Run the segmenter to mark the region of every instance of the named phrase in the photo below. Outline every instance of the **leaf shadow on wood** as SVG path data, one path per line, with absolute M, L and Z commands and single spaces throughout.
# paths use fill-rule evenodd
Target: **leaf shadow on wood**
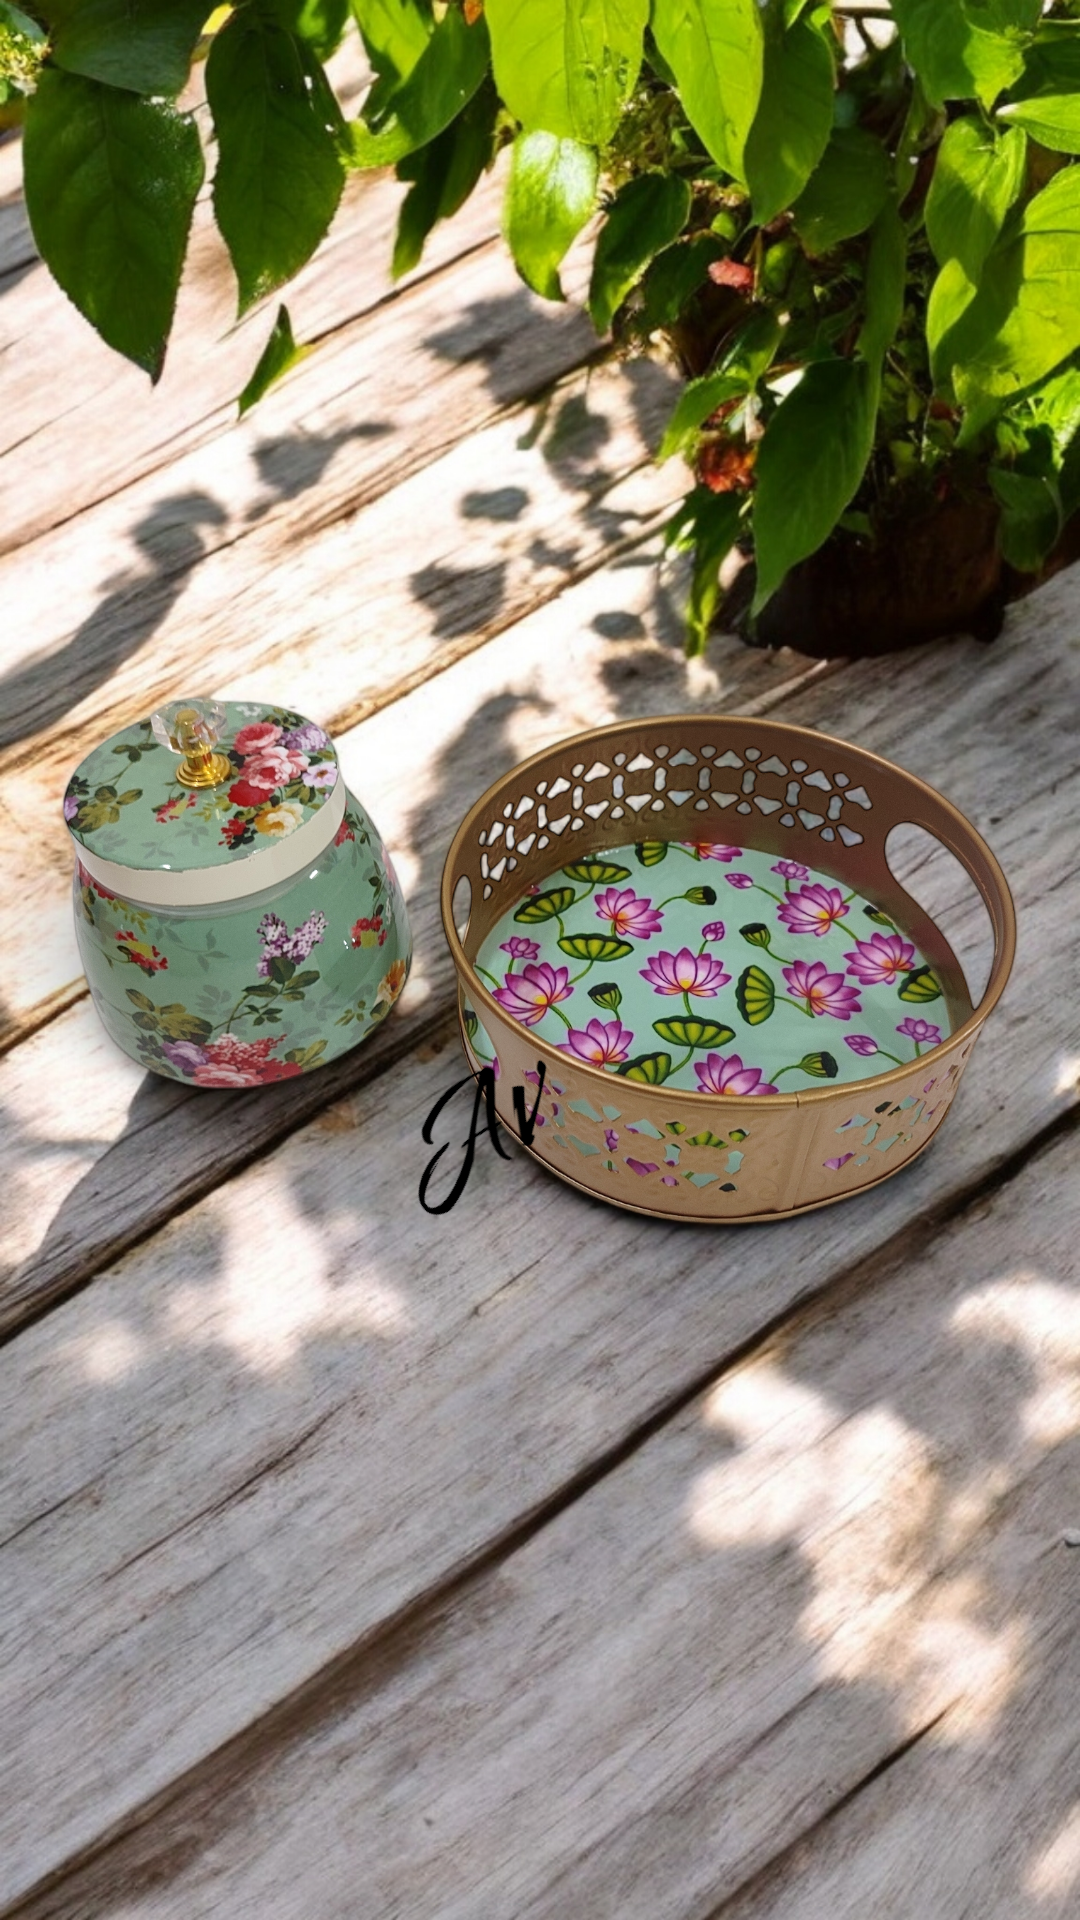
M 535 351 L 535 331 L 538 302 L 523 286 L 496 298 L 476 301 L 423 341 L 423 345 L 454 364 L 482 363 L 491 397 L 500 405 L 519 403 L 523 395 L 520 339 L 529 351 Z M 553 308 L 546 304 L 540 308 L 551 331 L 567 334 L 575 344 L 579 343 L 582 361 L 601 351 L 587 316 L 572 307 Z

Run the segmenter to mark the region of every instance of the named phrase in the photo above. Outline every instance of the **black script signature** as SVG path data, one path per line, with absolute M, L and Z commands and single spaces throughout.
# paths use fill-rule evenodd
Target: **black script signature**
M 473 1166 L 477 1139 L 485 1125 L 497 1153 L 504 1159 L 511 1158 L 500 1142 L 494 1098 L 495 1077 L 492 1067 L 484 1066 L 477 1075 L 469 1074 L 446 1090 L 439 1098 L 426 1117 L 422 1130 L 422 1138 L 426 1144 L 434 1144 L 432 1131 L 443 1110 L 463 1087 L 475 1085 L 475 1092 L 469 1133 L 462 1145 L 465 1156 L 455 1182 L 448 1195 L 439 1204 L 430 1204 L 426 1196 L 436 1168 L 449 1147 L 449 1141 L 443 1144 L 428 1163 L 421 1178 L 418 1197 L 424 1210 L 432 1214 L 442 1214 L 451 1210 L 463 1193 Z M 545 1064 L 537 1061 L 538 1086 L 531 1112 L 526 1112 L 525 1089 L 515 1085 L 511 1091 L 519 1136 L 526 1147 L 531 1146 L 545 1077 Z M 481 1122 L 481 1107 L 485 1116 Z

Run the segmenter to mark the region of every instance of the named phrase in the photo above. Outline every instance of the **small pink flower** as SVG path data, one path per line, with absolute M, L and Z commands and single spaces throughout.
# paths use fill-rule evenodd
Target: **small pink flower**
M 613 886 L 596 896 L 595 904 L 598 917 L 609 922 L 613 934 L 621 938 L 648 939 L 662 930 L 662 913 L 652 906 L 650 899 L 637 897 L 631 889 L 618 890 Z
M 628 1058 L 633 1033 L 617 1020 L 605 1023 L 594 1017 L 583 1030 L 570 1028 L 566 1042 L 560 1044 L 560 1049 L 594 1065 L 605 1066 L 620 1064 Z
M 909 1038 L 918 1045 L 928 1044 L 939 1045 L 942 1037 L 939 1027 L 917 1016 L 909 1016 L 895 1029 L 899 1034 Z
M 328 790 L 335 786 L 338 778 L 338 769 L 336 763 L 330 762 L 325 762 L 312 767 L 308 767 L 305 774 L 305 784 L 315 790 Z
M 238 731 L 233 743 L 237 751 L 244 756 L 258 753 L 272 746 L 282 738 L 282 728 L 274 723 L 265 722 L 248 725 Z
M 849 963 L 847 971 L 858 979 L 861 985 L 893 984 L 900 975 L 914 967 L 916 957 L 914 947 L 895 933 L 886 935 L 876 931 L 868 941 L 857 941 L 855 950 L 843 956 Z
M 694 1062 L 699 1084 L 699 1091 L 716 1094 L 741 1095 L 765 1095 L 777 1093 L 776 1086 L 763 1082 L 763 1074 L 760 1068 L 744 1065 L 738 1053 L 724 1058 L 716 1053 L 709 1053 L 703 1062 Z
M 831 1170 L 839 1170 L 849 1161 L 855 1156 L 851 1151 L 840 1156 L 828 1159 L 823 1163 L 825 1167 Z
M 644 1163 L 634 1158 L 627 1157 L 626 1164 L 632 1171 L 641 1176 L 649 1175 L 658 1171 L 658 1163 Z
M 725 937 L 725 927 L 723 921 L 716 921 L 706 924 L 702 929 L 703 938 L 710 941 L 721 940 Z
M 355 835 L 348 821 L 347 817 L 343 817 L 334 839 L 333 846 L 338 847 L 347 841 L 355 841 Z
M 844 1036 L 844 1042 L 852 1052 L 859 1056 L 868 1058 L 876 1055 L 879 1051 L 878 1043 L 869 1035 L 855 1034 L 857 1035 Z
M 707 956 L 694 954 L 686 946 L 676 954 L 664 951 L 650 957 L 647 967 L 639 971 L 656 993 L 672 996 L 690 994 L 699 997 L 713 997 L 732 979 L 719 962 Z
M 805 1001 L 809 1012 L 815 1016 L 828 1014 L 837 1019 L 846 1020 L 862 1009 L 856 990 L 846 985 L 842 974 L 829 971 L 821 960 L 811 963 L 801 960 L 783 968 L 784 977 L 794 997 Z
M 735 858 L 742 857 L 743 848 L 718 843 L 702 842 L 682 843 L 701 859 L 710 859 L 726 863 Z
M 289 782 L 307 769 L 308 761 L 305 755 L 276 746 L 269 746 L 244 761 L 243 780 L 253 788 L 273 791 Z
M 532 960 L 538 959 L 540 952 L 539 944 L 523 936 L 513 936 L 505 942 L 501 943 L 500 950 L 509 953 L 513 959 Z
M 820 937 L 827 934 L 834 922 L 843 918 L 845 910 L 844 896 L 839 889 L 815 883 L 788 895 L 778 907 L 778 917 L 787 930 L 797 935 L 810 934 Z
M 553 968 L 547 961 L 539 964 L 527 964 L 519 975 L 507 971 L 504 987 L 493 989 L 493 996 L 511 1016 L 527 1027 L 536 1027 L 553 1005 L 571 996 L 568 967 Z
M 809 869 L 800 863 L 788 860 L 781 860 L 773 865 L 771 871 L 780 875 L 786 879 L 803 881 L 809 879 Z
M 605 1130 L 605 1143 L 609 1152 L 613 1152 L 617 1148 L 619 1138 L 618 1133 L 614 1130 L 609 1128 Z
M 725 874 L 727 883 L 739 889 L 751 888 L 754 883 L 751 875 L 744 873 Z

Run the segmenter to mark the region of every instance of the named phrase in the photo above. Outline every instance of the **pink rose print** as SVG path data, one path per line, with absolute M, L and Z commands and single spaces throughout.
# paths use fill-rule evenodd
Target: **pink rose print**
M 709 1053 L 704 1061 L 694 1062 L 700 1091 L 715 1094 L 754 1095 L 770 1095 L 778 1091 L 775 1085 L 764 1083 L 761 1068 L 744 1065 L 738 1053 L 725 1058 L 715 1053 Z
M 148 975 L 168 968 L 168 959 L 160 954 L 157 948 L 148 942 L 139 940 L 132 930 L 117 932 L 114 937 L 119 944 L 124 958 L 140 967 Z
M 919 1017 L 909 1016 L 895 1029 L 899 1034 L 909 1038 L 917 1045 L 939 1045 L 942 1037 L 939 1027 Z
M 347 841 L 355 841 L 355 835 L 348 821 L 347 817 L 343 817 L 333 841 L 334 847 L 339 847 Z
M 538 943 L 522 936 L 513 936 L 501 944 L 500 950 L 509 953 L 513 959 L 534 960 L 539 958 L 540 948 Z
M 243 756 L 255 754 L 272 746 L 282 738 L 282 728 L 274 723 L 264 722 L 246 726 L 238 731 L 233 742 L 236 750 Z
M 745 889 L 754 885 L 752 877 L 744 872 L 724 875 L 727 883 L 739 889 Z
M 553 1006 L 571 996 L 568 967 L 553 967 L 547 962 L 526 965 L 520 974 L 507 971 L 504 987 L 493 989 L 493 996 L 511 1016 L 527 1027 L 535 1027 Z
M 718 843 L 702 842 L 682 843 L 701 859 L 709 859 L 726 863 L 735 858 L 742 857 L 743 848 Z
M 618 890 L 611 886 L 596 896 L 595 905 L 598 917 L 609 922 L 613 934 L 621 938 L 648 939 L 662 930 L 662 912 L 652 906 L 650 899 L 637 897 L 631 889 Z
M 684 946 L 677 954 L 663 951 L 649 958 L 648 966 L 640 970 L 641 975 L 658 994 L 673 996 L 688 994 L 698 997 L 713 997 L 732 979 L 719 962 L 705 955 L 696 955 Z
M 237 780 L 229 789 L 228 794 L 229 801 L 236 807 L 250 808 L 262 806 L 274 789 L 270 787 L 256 786 L 243 777 Z M 231 837 L 244 831 L 246 823 L 233 821 L 225 822 L 224 834 Z M 229 835 L 232 828 L 234 835 Z
M 845 911 L 844 897 L 839 889 L 815 883 L 788 895 L 778 907 L 778 917 L 787 930 L 797 935 L 812 934 L 818 937 L 825 935 L 836 921 L 842 919 Z
M 855 950 L 843 956 L 849 963 L 847 971 L 858 979 L 861 985 L 893 984 L 900 975 L 914 967 L 916 958 L 914 946 L 895 933 L 886 935 L 876 931 L 869 941 L 857 941 Z
M 879 1051 L 878 1043 L 870 1035 L 857 1035 L 844 1036 L 844 1043 L 856 1055 L 867 1058 L 875 1056 Z
M 193 1077 L 196 1085 L 221 1088 L 259 1085 L 299 1075 L 301 1069 L 298 1063 L 270 1060 L 269 1055 L 281 1042 L 283 1036 L 252 1041 L 240 1040 L 231 1035 L 224 1035 L 204 1047 L 205 1060 L 195 1068 Z
M 293 752 L 278 746 L 271 746 L 246 760 L 242 772 L 242 777 L 250 786 L 270 793 L 285 785 L 306 770 L 308 764 L 306 755 Z
M 715 921 L 707 924 L 702 928 L 702 935 L 705 940 L 712 941 L 723 940 L 725 936 L 725 927 L 723 921 Z
M 771 871 L 780 875 L 787 880 L 793 881 L 797 880 L 801 881 L 809 879 L 809 870 L 806 866 L 794 861 L 782 860 L 772 866 Z
M 594 1018 L 589 1020 L 585 1029 L 570 1029 L 566 1042 L 560 1044 L 560 1050 L 566 1051 L 591 1064 L 602 1067 L 620 1064 L 628 1058 L 634 1034 L 617 1020 L 606 1023 Z
M 821 960 L 811 963 L 801 960 L 783 968 L 784 977 L 794 998 L 805 1001 L 808 1011 L 815 1016 L 828 1014 L 837 1019 L 846 1020 L 862 1009 L 856 990 L 846 985 L 842 974 L 830 972 Z

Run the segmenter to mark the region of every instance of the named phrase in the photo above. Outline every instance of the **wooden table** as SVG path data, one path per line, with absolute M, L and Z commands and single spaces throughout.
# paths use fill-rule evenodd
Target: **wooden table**
M 671 386 L 657 367 L 607 361 L 577 309 L 545 307 L 519 287 L 498 238 L 495 184 L 435 240 L 422 269 L 390 291 L 386 271 L 398 188 L 382 177 L 355 181 L 329 243 L 290 298 L 297 331 L 320 348 L 242 423 L 232 405 L 270 325 L 265 311 L 231 333 L 231 282 L 203 219 L 168 367 L 158 393 L 97 344 L 32 259 L 12 143 L 0 147 L 2 759 L 3 1240 L 0 1261 L 0 1914 L 96 1920 L 779 1920 L 1047 1920 L 1080 1912 L 1080 1557 L 1064 1541 L 1080 1523 L 1080 1303 L 1077 1298 L 1077 596 L 1069 574 L 1015 608 L 993 647 L 963 640 L 856 666 L 716 642 L 704 664 L 682 659 L 677 572 L 658 570 L 656 531 L 684 476 L 649 462 Z M 441 1220 L 417 1206 L 424 1114 L 463 1069 L 436 906 L 441 862 L 458 818 L 497 773 L 559 735 L 619 717 L 718 706 L 822 726 L 894 757 L 946 791 L 991 839 L 1016 891 L 1022 940 L 1014 979 L 932 1151 L 872 1195 L 794 1222 L 737 1230 L 673 1229 L 588 1202 L 517 1154 L 510 1166 L 482 1147 L 465 1198 Z M 349 776 L 394 849 L 413 913 L 418 964 L 402 1006 L 372 1042 L 330 1069 L 264 1092 L 208 1094 L 140 1075 L 100 1032 L 77 964 L 59 797 L 68 768 L 115 724 L 189 690 L 289 702 L 335 731 Z M 906 867 L 977 973 L 986 928 L 939 858 L 909 846 Z

